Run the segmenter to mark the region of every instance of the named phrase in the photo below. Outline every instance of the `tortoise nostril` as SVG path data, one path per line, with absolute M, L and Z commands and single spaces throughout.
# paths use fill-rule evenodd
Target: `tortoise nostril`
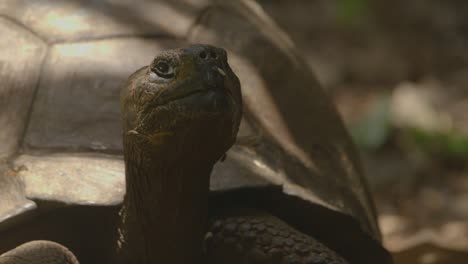
M 207 53 L 203 51 L 199 54 L 200 58 L 205 59 L 208 57 Z
M 211 58 L 216 59 L 218 58 L 218 56 L 215 52 L 211 51 L 210 54 Z

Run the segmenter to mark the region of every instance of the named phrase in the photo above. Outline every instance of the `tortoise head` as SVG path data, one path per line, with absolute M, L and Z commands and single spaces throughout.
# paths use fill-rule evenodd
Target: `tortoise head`
M 228 65 L 226 50 L 207 45 L 194 45 L 187 48 L 164 51 L 156 57 L 149 66 L 143 68 L 131 75 L 127 84 L 121 91 L 121 100 L 124 134 L 124 146 L 129 139 L 132 145 L 137 143 L 144 148 L 162 152 L 169 158 L 179 159 L 191 153 L 197 155 L 196 153 L 203 150 L 204 156 L 216 160 L 234 143 L 240 122 L 242 110 L 242 103 L 239 80 Z

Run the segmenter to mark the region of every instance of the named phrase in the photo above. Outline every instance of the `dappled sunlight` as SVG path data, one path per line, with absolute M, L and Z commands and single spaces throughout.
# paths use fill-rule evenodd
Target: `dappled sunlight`
M 94 47 L 90 45 L 82 45 L 77 44 L 79 45 L 64 45 L 56 46 L 55 49 L 60 56 L 67 57 L 79 57 L 86 56 L 91 52 Z M 110 50 L 106 48 L 107 49 L 103 49 L 103 51 L 108 53 L 111 51 Z
M 128 38 L 124 39 L 116 39 L 100 40 L 67 44 L 56 44 L 49 51 L 49 56 L 44 68 L 42 81 L 38 88 L 38 97 L 31 112 L 31 121 L 25 139 L 26 144 L 35 147 L 45 147 L 60 148 L 74 146 L 87 149 L 103 151 L 121 151 L 122 147 L 119 99 L 119 92 L 129 75 L 138 69 L 149 64 L 157 53 L 172 46 L 178 42 L 149 39 Z M 61 109 L 61 111 L 53 111 L 49 109 Z M 128 51 L 132 51 L 132 56 L 129 55 Z
M 26 199 L 25 194 L 24 185 L 21 181 L 18 175 L 17 171 L 8 168 L 0 160 L 0 190 L 2 190 L 1 194 L 0 211 L 0 222 L 6 221 L 8 219 L 14 217 L 27 211 L 35 209 L 37 206 L 33 201 Z
M 124 165 L 122 160 L 104 155 L 88 154 L 76 154 L 70 155 L 62 154 L 46 155 L 38 157 L 28 155 L 24 155 L 15 161 L 15 164 L 24 166 L 26 169 L 17 172 L 24 181 L 26 196 L 31 199 L 50 200 L 61 200 L 67 203 L 82 204 L 116 204 L 121 203 L 125 192 L 124 173 Z M 73 186 L 73 188 L 65 189 L 62 186 Z
M 35 1 L 25 4 L 12 1 L 8 4 L 0 6 L 0 12 L 5 13 L 11 18 L 29 27 L 41 37 L 49 43 L 56 43 L 93 40 L 108 37 L 116 37 L 136 35 L 161 36 L 183 38 L 197 18 L 199 13 L 205 5 L 202 1 L 197 4 L 183 1 L 138 1 L 138 5 L 131 1 L 110 0 L 106 1 L 85 1 L 71 0 L 69 1 Z
M 428 131 L 436 131 L 447 132 L 454 129 L 452 118 L 446 109 L 442 109 L 436 105 L 439 103 L 441 95 L 437 93 L 437 90 L 441 88 L 441 84 L 434 80 L 426 80 L 422 83 L 404 82 L 395 87 L 391 99 L 391 117 L 396 126 L 401 127 L 419 128 Z
M 194 22 L 198 14 L 188 14 L 181 11 L 175 8 L 168 3 L 164 3 L 164 1 L 148 1 L 143 5 L 135 5 L 131 2 L 128 6 L 129 10 L 131 8 L 135 12 L 135 16 L 140 17 L 142 20 L 150 22 L 160 27 L 162 31 L 174 36 L 181 37 L 185 35 Z M 153 15 L 157 13 L 157 16 Z
M 70 32 L 82 30 L 88 30 L 93 26 L 88 24 L 88 20 L 81 16 L 76 14 L 71 16 L 66 16 L 63 14 L 57 13 L 53 11 L 49 13 L 43 18 L 44 22 L 48 27 L 52 27 L 62 31 L 66 31 Z

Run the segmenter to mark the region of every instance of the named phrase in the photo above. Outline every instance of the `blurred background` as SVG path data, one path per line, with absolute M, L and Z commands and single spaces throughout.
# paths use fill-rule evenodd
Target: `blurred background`
M 377 206 L 386 247 L 394 253 L 396 264 L 417 263 L 468 263 L 468 35 L 468 1 L 464 0 L 393 0 L 257 0 L 263 7 L 290 36 L 315 72 L 322 85 L 333 96 L 337 106 L 361 151 Z

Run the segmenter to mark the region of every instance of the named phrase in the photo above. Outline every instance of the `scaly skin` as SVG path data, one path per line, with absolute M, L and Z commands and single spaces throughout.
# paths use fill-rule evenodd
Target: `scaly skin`
M 281 220 L 265 212 L 254 210 L 248 210 L 243 213 L 238 211 L 229 214 L 216 217 L 211 223 L 209 231 L 205 237 L 205 250 L 210 263 L 240 264 L 261 263 L 294 264 L 294 263 L 313 264 L 346 264 L 348 263 L 334 252 L 313 238 L 298 231 Z

